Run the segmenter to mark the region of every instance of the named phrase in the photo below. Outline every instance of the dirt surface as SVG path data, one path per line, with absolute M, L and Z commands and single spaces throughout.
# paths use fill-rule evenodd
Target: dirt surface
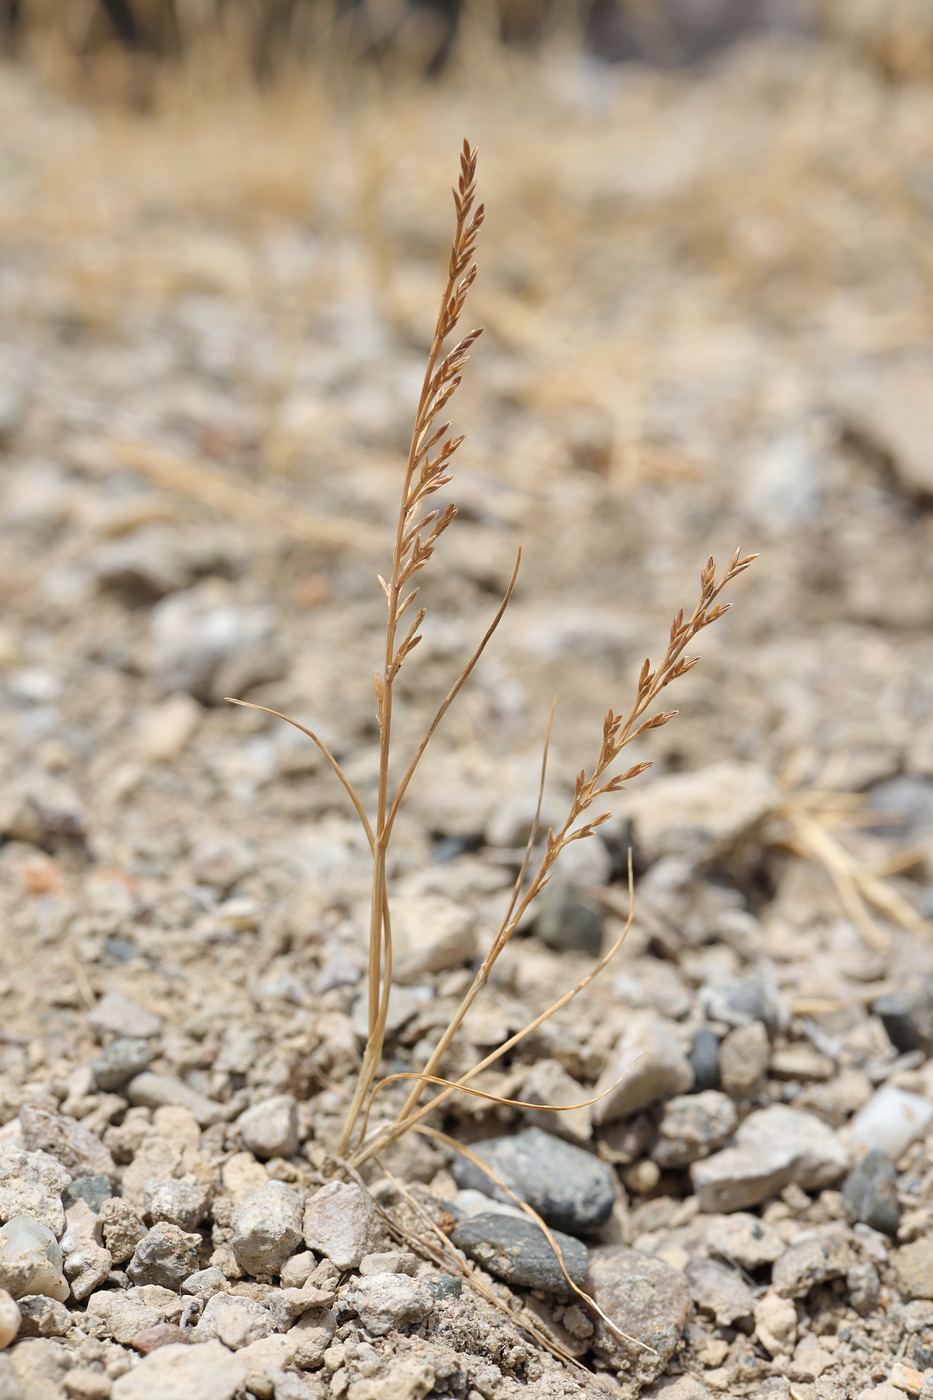
M 127 1171 L 157 1108 L 102 1088 L 82 1069 L 118 1031 L 92 1014 L 107 992 L 158 1018 L 150 1066 L 220 1106 L 186 1170 L 228 1201 L 232 1157 L 307 1194 L 323 1184 L 360 1055 L 368 877 L 365 845 L 342 792 L 307 739 L 277 720 L 223 703 L 240 695 L 319 728 L 368 803 L 374 797 L 377 755 L 370 676 L 380 664 L 385 609 L 374 575 L 386 566 L 403 457 L 449 239 L 448 187 L 463 134 L 481 146 L 480 191 L 490 209 L 471 319 L 486 326 L 456 403 L 455 426 L 470 433 L 449 491 L 462 510 L 424 580 L 425 638 L 404 675 L 396 728 L 401 762 L 481 635 L 523 549 L 513 606 L 412 787 L 393 853 L 392 888 L 414 924 L 435 897 L 475 921 L 477 951 L 486 947 L 521 859 L 552 695 L 559 694 L 544 812 L 559 821 L 578 769 L 595 758 L 605 708 L 626 709 L 643 656 L 662 653 L 673 613 L 694 606 L 700 564 L 740 547 L 763 556 L 733 590 L 734 611 L 701 639 L 702 664 L 670 694 L 679 718 L 636 747 L 655 767 L 613 805 L 613 819 L 569 887 L 612 941 L 626 908 L 625 849 L 634 840 L 638 915 L 616 965 L 483 1081 L 515 1098 L 539 1061 L 557 1062 L 590 1098 L 632 1016 L 650 1011 L 684 1052 L 704 1024 L 723 1042 L 740 1028 L 703 999 L 716 978 L 759 979 L 777 1009 L 748 1017 L 767 1042 L 759 1078 L 727 1086 L 739 1120 L 779 1102 L 813 1114 L 838 1134 L 882 1083 L 933 1099 L 928 1042 L 894 1045 L 872 1005 L 933 971 L 933 574 L 931 570 L 933 89 L 892 84 L 832 47 L 772 40 L 741 47 L 689 75 L 600 67 L 567 54 L 485 57 L 481 80 L 455 72 L 428 89 L 325 98 L 308 89 L 222 103 L 188 94 L 146 119 L 69 105 L 20 69 L 0 69 L 0 687 L 0 999 L 0 1139 L 21 1145 L 20 1108 L 36 1102 L 86 1123 Z M 893 1235 L 855 1224 L 839 1202 L 844 1170 L 803 1188 L 792 1175 L 752 1207 L 790 1247 L 802 1230 L 839 1228 L 847 1263 L 796 1297 L 790 1340 L 769 1349 L 765 1314 L 711 1310 L 694 1280 L 690 1316 L 661 1380 L 676 1400 L 718 1393 L 833 1400 L 933 1366 L 933 1281 L 905 1285 L 900 1250 L 928 1237 L 933 1143 L 922 1132 L 893 1152 L 903 1213 Z M 658 1102 L 578 1134 L 619 1179 L 614 1215 L 587 1243 L 631 1246 L 679 1271 L 714 1254 L 707 1218 L 685 1165 L 657 1166 Z M 460 1394 L 639 1387 L 569 1304 L 514 1290 L 598 1376 L 574 1380 L 488 1303 L 462 1302 L 451 1350 L 496 1356 L 502 1382 L 463 1375 Z M 593 961 L 582 933 L 543 940 L 531 925 L 505 954 L 444 1071 L 461 1073 L 565 990 Z M 469 954 L 408 976 L 386 1056 L 391 1069 L 421 1067 L 469 980 Z M 348 1321 L 349 1362 L 279 1382 L 278 1396 L 351 1392 L 432 1335 L 436 1320 L 374 1342 Z M 239 1114 L 280 1094 L 297 1100 L 298 1151 L 268 1160 L 244 1147 Z M 393 1171 L 450 1203 L 457 1188 L 441 1150 L 419 1139 L 397 1148 Z M 523 1113 L 472 1099 L 446 1116 L 447 1129 L 470 1141 L 524 1127 Z M 95 1354 L 76 1316 L 61 1345 L 107 1384 L 127 1368 L 114 1351 Z M 201 1268 L 219 1251 L 231 1288 L 261 1290 L 231 1264 L 222 1211 L 202 1227 Z M 853 1267 L 876 1264 L 881 1294 L 864 1317 L 852 1308 Z M 744 1267 L 744 1286 L 772 1299 L 771 1260 Z

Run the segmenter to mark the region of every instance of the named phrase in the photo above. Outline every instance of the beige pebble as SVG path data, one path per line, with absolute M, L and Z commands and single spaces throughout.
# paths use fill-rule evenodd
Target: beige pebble
M 797 1330 L 797 1313 L 793 1302 L 772 1292 L 768 1292 L 755 1304 L 754 1317 L 758 1339 L 772 1357 L 782 1354 L 789 1354 L 793 1348 Z
M 896 1362 L 889 1373 L 888 1382 L 899 1389 L 911 1395 L 919 1395 L 924 1383 L 924 1373 L 907 1366 L 902 1362 Z
M 21 1322 L 21 1313 L 14 1299 L 5 1289 L 0 1289 L 0 1351 L 9 1346 L 16 1336 L 19 1330 Z
M 203 713 L 201 706 L 187 692 L 179 692 L 169 697 L 146 712 L 141 718 L 138 728 L 138 749 L 143 756 L 154 761 L 170 761 L 180 756 L 190 742 L 200 724 Z

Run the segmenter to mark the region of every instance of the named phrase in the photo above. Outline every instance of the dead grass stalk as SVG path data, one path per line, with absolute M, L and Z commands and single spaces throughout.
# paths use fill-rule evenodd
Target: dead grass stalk
M 469 1151 L 423 1120 L 457 1091 L 497 1098 L 471 1087 L 469 1082 L 585 989 L 617 953 L 631 923 L 634 902 L 630 866 L 628 917 L 617 941 L 571 989 L 454 1082 L 439 1073 L 454 1038 L 532 902 L 548 884 L 561 853 L 573 842 L 589 838 L 610 814 L 591 815 L 591 809 L 651 766 L 641 761 L 617 771 L 624 749 L 637 738 L 668 723 L 677 711 L 655 709 L 663 691 L 694 668 L 699 658 L 686 654 L 694 639 L 730 607 L 720 600 L 724 589 L 748 568 L 754 557 L 736 553 L 720 576 L 711 557 L 701 570 L 699 599 L 688 617 L 682 609 L 674 619 L 660 664 L 645 659 L 629 709 L 605 714 L 600 744 L 591 765 L 578 771 L 567 815 L 558 829 L 547 829 L 538 854 L 538 821 L 536 817 L 508 908 L 471 983 L 422 1072 L 377 1079 L 385 1037 L 394 956 L 386 861 L 396 820 L 408 786 L 435 732 L 495 633 L 513 593 L 520 563 L 520 553 L 501 603 L 486 632 L 439 707 L 393 791 L 390 787 L 394 697 L 397 678 L 419 643 L 426 609 L 416 606 L 419 592 L 415 577 L 429 564 L 439 540 L 455 519 L 456 507 L 434 508 L 431 498 L 449 482 L 452 461 L 463 440 L 441 416 L 459 386 L 469 352 L 481 333 L 472 329 L 447 348 L 457 329 L 477 271 L 473 256 L 485 211 L 476 202 L 476 150 L 465 142 L 461 153 L 459 182 L 454 191 L 455 225 L 446 278 L 417 409 L 403 481 L 389 576 L 379 578 L 387 608 L 384 656 L 374 682 L 379 738 L 379 772 L 375 812 L 370 816 L 339 763 L 317 735 L 286 715 L 279 716 L 305 733 L 318 746 L 345 789 L 361 821 L 372 856 L 369 939 L 368 1030 L 362 1064 L 337 1147 L 338 1158 L 354 1173 L 410 1130 L 419 1131 L 470 1157 Z M 394 1122 L 368 1131 L 374 1096 L 388 1084 L 409 1077 L 415 1081 Z M 541 1227 L 561 1260 L 553 1235 L 531 1208 L 519 1202 Z M 539 815 L 549 748 L 545 743 L 538 803 Z M 428 1083 L 440 1090 L 425 1103 L 420 1100 Z M 572 1292 L 581 1292 L 566 1275 Z

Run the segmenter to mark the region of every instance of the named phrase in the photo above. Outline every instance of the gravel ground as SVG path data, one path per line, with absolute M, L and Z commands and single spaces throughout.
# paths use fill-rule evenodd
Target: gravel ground
M 929 561 L 933 404 L 929 243 L 933 146 L 930 87 L 891 84 L 830 46 L 755 42 L 685 76 L 591 67 L 565 55 L 491 60 L 482 78 L 332 105 L 308 90 L 218 104 L 177 94 L 145 120 L 70 105 L 19 70 L 0 69 L 0 689 L 0 1341 L 0 1396 L 30 1400 L 183 1395 L 190 1400 L 588 1395 L 892 1400 L 933 1391 L 933 581 Z M 529 828 L 551 695 L 560 693 L 543 815 L 559 822 L 580 765 L 595 758 L 605 707 L 625 708 L 644 654 L 658 655 L 708 553 L 762 552 L 675 698 L 679 718 L 636 746 L 655 766 L 617 798 L 601 834 L 577 845 L 467 1019 L 444 1071 L 462 1073 L 566 990 L 622 929 L 627 848 L 636 862 L 636 921 L 615 963 L 477 1083 L 503 1099 L 594 1105 L 557 1115 L 470 1099 L 438 1118 L 567 1239 L 566 1258 L 603 1315 L 568 1292 L 547 1242 L 480 1167 L 412 1136 L 351 1182 L 331 1155 L 360 1061 L 365 1020 L 366 849 L 342 793 L 308 740 L 270 717 L 223 704 L 234 693 L 317 726 L 369 803 L 377 754 L 369 677 L 380 662 L 380 591 L 403 451 L 446 251 L 445 187 L 464 130 L 481 146 L 480 191 L 491 207 L 473 313 L 487 326 L 456 404 L 468 433 L 451 491 L 462 508 L 423 587 L 430 618 L 401 690 L 397 751 L 409 749 L 493 613 L 522 543 L 521 580 L 499 635 L 437 739 L 399 824 L 390 874 L 399 947 L 386 1056 L 389 1071 L 424 1066 L 503 910 Z M 461 1281 L 466 1256 L 484 1292 Z

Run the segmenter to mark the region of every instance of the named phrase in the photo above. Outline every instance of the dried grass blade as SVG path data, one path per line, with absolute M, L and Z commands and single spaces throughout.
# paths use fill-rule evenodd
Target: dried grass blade
M 224 697 L 226 702 L 267 713 L 288 723 L 309 737 L 320 750 L 346 791 L 361 821 L 371 850 L 374 848 L 374 835 L 370 822 L 352 785 L 337 761 L 323 741 L 312 731 L 291 717 L 267 707 L 230 697 Z
M 509 584 L 497 612 L 472 656 L 441 704 L 399 784 L 390 808 L 386 823 L 387 830 L 391 830 L 408 786 L 429 743 L 448 710 L 474 669 L 499 625 L 511 599 L 517 579 L 521 561 L 521 550 L 519 549 Z
M 481 1090 L 435 1075 L 414 1071 L 396 1072 L 385 1077 L 373 1086 L 361 1129 L 361 1141 L 365 1141 L 366 1131 L 376 1094 L 390 1083 L 405 1080 L 416 1080 L 422 1083 L 430 1083 L 505 1106 L 520 1109 L 539 1109 L 545 1112 L 560 1113 L 588 1107 L 614 1092 L 633 1069 L 641 1055 L 639 1054 L 628 1069 L 612 1084 L 599 1094 L 578 1103 L 556 1105 L 512 1099 Z
M 543 803 L 551 738 L 558 700 L 555 695 L 550 710 L 543 748 L 536 807 L 522 862 L 514 883 L 511 899 L 504 918 L 504 924 L 508 923 L 512 917 L 517 902 L 520 896 L 540 829 L 540 820 Z
M 290 497 L 234 479 L 224 471 L 204 461 L 167 452 L 126 436 L 108 438 L 108 444 L 120 461 L 166 490 L 194 501 L 220 513 L 255 524 L 263 519 L 294 538 L 325 548 L 375 551 L 381 544 L 379 532 L 371 527 L 346 518 L 318 516 Z
M 825 828 L 811 816 L 787 804 L 784 813 L 803 852 L 823 865 L 833 882 L 846 913 L 858 929 L 866 943 L 874 950 L 883 953 L 890 952 L 890 940 L 874 922 L 860 891 L 852 858 L 833 838 Z

